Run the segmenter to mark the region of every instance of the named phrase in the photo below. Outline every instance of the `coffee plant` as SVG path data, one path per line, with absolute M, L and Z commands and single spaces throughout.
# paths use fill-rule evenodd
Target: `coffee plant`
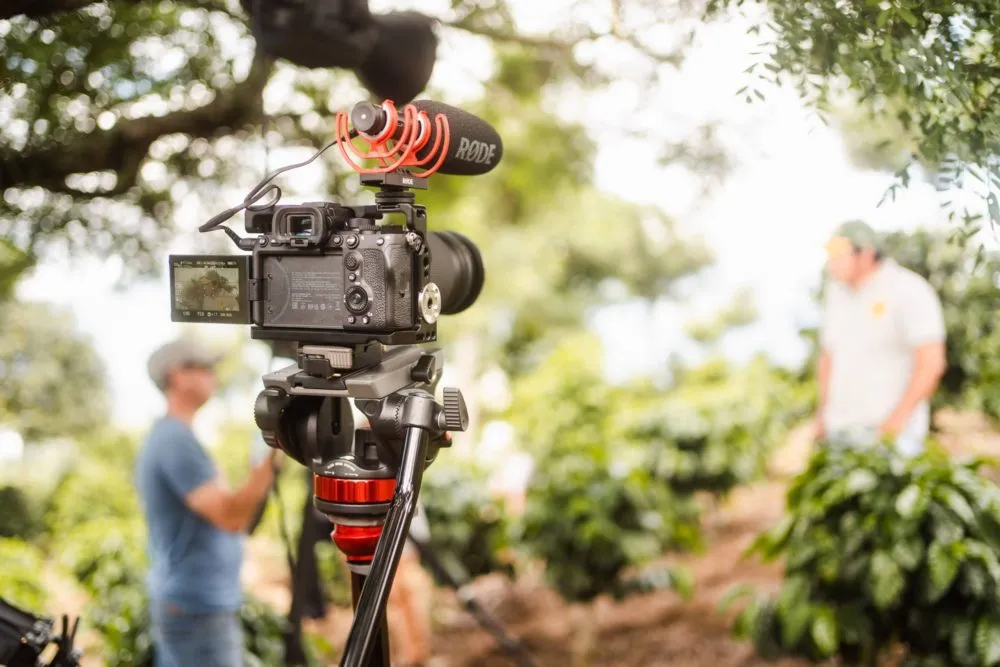
M 521 529 L 521 542 L 530 554 L 546 562 L 546 580 L 568 601 L 587 601 L 606 592 L 621 597 L 637 590 L 672 587 L 686 594 L 691 585 L 684 572 L 643 571 L 667 551 L 690 549 L 700 545 L 701 537 L 697 510 L 691 499 L 674 493 L 650 472 L 642 448 L 625 442 L 608 442 L 597 440 L 554 446 L 550 455 L 541 459 L 529 486 Z
M 514 573 L 508 555 L 508 523 L 502 500 L 491 497 L 487 485 L 487 476 L 484 471 L 465 463 L 461 465 L 440 461 L 428 470 L 422 484 L 420 497 L 430 529 L 430 546 L 458 582 L 495 572 Z
M 818 452 L 788 490 L 786 519 L 756 540 L 749 550 L 767 560 L 784 559 L 784 582 L 776 596 L 757 598 L 736 619 L 736 633 L 751 638 L 759 652 L 767 658 L 789 655 L 820 661 L 834 656 L 849 665 L 873 665 L 894 646 L 906 647 L 906 665 L 1000 665 L 1000 488 L 976 473 L 983 460 L 955 463 L 936 450 L 907 460 L 888 447 L 854 451 L 830 446 Z
M 724 493 L 739 485 L 753 480 L 763 474 L 768 455 L 782 441 L 789 427 L 808 413 L 812 392 L 788 373 L 774 368 L 762 357 L 745 366 L 737 367 L 721 359 L 680 373 L 676 387 L 651 404 L 630 432 L 630 437 L 649 448 L 653 473 L 678 493 L 701 491 Z

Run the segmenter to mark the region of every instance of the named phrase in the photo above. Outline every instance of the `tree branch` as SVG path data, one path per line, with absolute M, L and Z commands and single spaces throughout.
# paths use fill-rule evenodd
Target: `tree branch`
M 22 15 L 32 18 L 37 18 L 59 12 L 73 11 L 92 3 L 95 0 L 4 0 L 0 6 L 0 19 L 7 19 L 15 16 Z
M 586 41 L 593 41 L 604 38 L 611 37 L 620 40 L 647 57 L 659 63 L 679 66 L 682 60 L 681 52 L 663 53 L 651 49 L 640 41 L 636 35 L 627 33 L 618 19 L 610 32 L 598 32 L 592 31 L 585 33 L 575 40 L 562 40 L 544 37 L 522 35 L 514 32 L 483 25 L 468 17 L 464 17 L 450 21 L 440 21 L 443 25 L 488 38 L 494 41 L 517 44 L 522 46 L 566 53 L 571 53 L 576 44 Z
M 161 136 L 178 133 L 196 137 L 210 137 L 223 128 L 234 128 L 258 121 L 262 116 L 262 91 L 270 75 L 272 61 L 256 54 L 247 78 L 227 90 L 217 92 L 215 99 L 202 107 L 174 112 L 161 116 L 148 116 L 120 122 L 110 129 L 79 135 L 69 142 L 18 151 L 7 151 L 0 155 L 0 189 L 15 186 L 38 185 L 59 191 L 74 191 L 65 184 L 65 178 L 73 174 L 100 171 L 115 171 L 119 180 L 111 194 L 120 194 L 134 185 L 139 168 L 153 142 Z

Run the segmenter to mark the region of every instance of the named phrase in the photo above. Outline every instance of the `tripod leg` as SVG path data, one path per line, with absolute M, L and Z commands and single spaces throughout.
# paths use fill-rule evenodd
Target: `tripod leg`
M 368 667 L 390 667 L 390 660 L 389 639 L 386 615 L 383 611 L 381 620 L 376 629 L 376 634 L 372 640 L 372 651 L 367 663 Z M 367 576 L 351 572 L 352 596 L 353 604 L 356 611 Z
M 391 507 L 388 511 L 369 574 L 357 602 L 355 618 L 348 636 L 346 648 L 340 663 L 341 667 L 368 667 L 367 658 L 371 653 L 378 628 L 385 626 L 385 611 L 389 593 L 402 552 L 416 506 L 417 496 L 423 472 L 428 438 L 427 430 L 409 425 L 406 430 L 401 464 L 398 472 L 396 489 Z

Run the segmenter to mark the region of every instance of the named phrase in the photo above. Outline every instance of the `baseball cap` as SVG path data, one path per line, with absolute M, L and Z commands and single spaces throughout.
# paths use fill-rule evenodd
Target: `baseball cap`
M 827 245 L 827 251 L 832 252 L 852 246 L 858 248 L 870 248 L 880 250 L 880 241 L 878 235 L 871 226 L 861 220 L 851 220 L 841 224 L 837 227 Z
M 169 373 L 176 369 L 186 367 L 199 367 L 212 368 L 218 364 L 224 355 L 214 353 L 194 340 L 183 338 L 163 345 L 153 352 L 147 363 L 148 374 L 155 385 L 162 391 L 166 390 Z

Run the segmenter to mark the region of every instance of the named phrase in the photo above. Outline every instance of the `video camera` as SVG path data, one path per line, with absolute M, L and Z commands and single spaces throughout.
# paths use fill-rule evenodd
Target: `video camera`
M 423 343 L 436 340 L 438 316 L 462 312 L 476 301 L 485 279 L 481 255 L 471 240 L 454 231 L 429 232 L 426 208 L 415 203 L 411 189 L 427 189 L 426 171 L 416 176 L 399 167 L 391 170 L 362 171 L 361 184 L 378 188 L 373 205 L 345 205 L 328 201 L 288 205 L 246 206 L 244 228 L 256 238 L 233 238 L 239 248 L 250 251 L 250 256 L 216 255 L 173 255 L 169 262 L 173 321 L 252 324 L 252 338 L 324 345 L 352 345 L 377 342 L 389 345 Z M 474 173 L 491 169 L 499 160 L 503 148 L 496 131 L 472 115 L 439 103 L 419 102 L 412 106 L 425 115 L 410 132 L 417 140 L 410 148 L 414 163 L 438 158 L 440 172 Z M 391 136 L 390 115 L 398 115 L 392 107 L 360 103 L 350 114 L 356 125 L 365 128 L 363 136 L 375 139 Z M 444 111 L 463 133 L 445 138 L 431 123 L 426 111 Z

